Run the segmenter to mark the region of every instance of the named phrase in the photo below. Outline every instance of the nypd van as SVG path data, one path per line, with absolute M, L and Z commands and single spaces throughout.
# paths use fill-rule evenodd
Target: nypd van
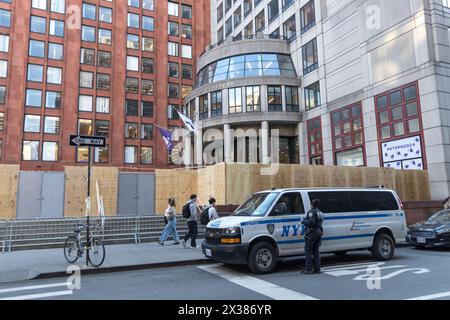
M 214 220 L 207 225 L 205 239 L 202 244 L 202 250 L 207 258 L 227 264 L 246 264 L 253 273 L 262 274 L 273 272 L 280 259 L 304 255 L 305 229 L 301 222 L 306 212 L 310 211 L 310 202 L 314 199 L 320 199 L 319 209 L 324 213 L 321 253 L 333 253 L 344 256 L 348 251 L 368 249 L 376 260 L 385 261 L 393 257 L 396 245 L 406 243 L 407 227 L 402 203 L 395 191 L 383 188 L 319 189 L 283 189 L 259 192 L 251 196 L 235 211 L 234 215 Z

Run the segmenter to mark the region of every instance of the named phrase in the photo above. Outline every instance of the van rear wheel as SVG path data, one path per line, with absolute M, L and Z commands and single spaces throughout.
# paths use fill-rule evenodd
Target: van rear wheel
M 375 238 L 372 249 L 372 254 L 376 260 L 381 261 L 385 261 L 390 260 L 393 256 L 395 251 L 395 247 L 393 239 L 388 235 L 384 233 L 379 233 Z
M 260 274 L 267 274 L 273 272 L 276 267 L 277 263 L 277 251 L 272 244 L 268 242 L 262 241 L 264 242 L 259 242 L 252 246 L 249 255 L 248 260 L 248 264 L 249 268 L 253 273 Z

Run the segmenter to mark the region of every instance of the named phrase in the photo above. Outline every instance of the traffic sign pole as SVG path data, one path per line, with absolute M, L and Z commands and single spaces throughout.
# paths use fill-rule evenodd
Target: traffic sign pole
M 87 215 L 87 225 L 86 238 L 87 236 L 86 243 L 86 266 L 90 265 L 89 264 L 89 253 L 91 245 L 90 236 L 90 221 L 91 199 L 91 173 L 92 151 L 92 147 L 89 147 L 88 162 L 88 176 L 87 181 L 88 179 L 87 186 L 87 211 L 86 209 Z

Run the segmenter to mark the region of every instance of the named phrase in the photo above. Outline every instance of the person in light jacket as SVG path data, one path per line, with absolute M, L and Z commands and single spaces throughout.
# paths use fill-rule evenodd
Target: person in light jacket
M 191 215 L 190 216 L 187 220 L 188 226 L 188 232 L 185 236 L 182 242 L 183 247 L 186 247 L 186 243 L 190 238 L 191 240 L 191 247 L 193 248 L 197 248 L 196 239 L 198 232 L 198 213 L 197 200 L 197 196 L 198 195 L 194 194 L 190 196 L 189 207 Z
M 209 222 L 215 220 L 219 218 L 219 216 L 215 206 L 216 204 L 216 199 L 212 197 L 212 198 L 209 199 L 209 205 L 206 206 L 205 209 L 208 209 L 209 218 Z
M 179 237 L 176 226 L 176 206 L 175 199 L 173 198 L 169 198 L 168 203 L 169 203 L 168 208 L 167 208 L 165 213 L 165 217 L 167 221 L 167 224 L 163 232 L 160 237 L 159 242 L 160 245 L 164 245 L 164 242 L 167 240 L 168 236 L 172 234 L 174 241 L 173 245 L 176 245 L 180 243 L 179 241 Z

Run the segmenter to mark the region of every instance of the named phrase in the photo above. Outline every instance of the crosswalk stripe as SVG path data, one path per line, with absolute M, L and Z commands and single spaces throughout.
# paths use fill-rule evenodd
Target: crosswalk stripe
M 406 299 L 404 300 L 431 300 L 440 298 L 449 297 L 450 295 L 450 291 L 448 292 L 446 292 L 429 295 L 418 297 Z
M 72 283 L 65 282 L 63 283 L 59 283 L 43 285 L 30 286 L 24 287 L 20 287 L 4 289 L 0 289 L 0 294 L 5 293 L 15 292 L 22 291 L 34 290 L 51 288 L 67 286 L 68 285 Z
M 67 290 L 65 291 L 50 292 L 44 293 L 27 295 L 17 296 L 12 297 L 0 298 L 0 300 L 27 300 L 45 298 L 47 298 L 61 296 L 74 294 L 72 290 Z
M 218 276 L 233 283 L 276 300 L 319 300 L 315 298 L 274 284 L 263 280 L 227 269 L 220 265 L 212 265 L 208 266 L 198 266 L 198 268 Z

